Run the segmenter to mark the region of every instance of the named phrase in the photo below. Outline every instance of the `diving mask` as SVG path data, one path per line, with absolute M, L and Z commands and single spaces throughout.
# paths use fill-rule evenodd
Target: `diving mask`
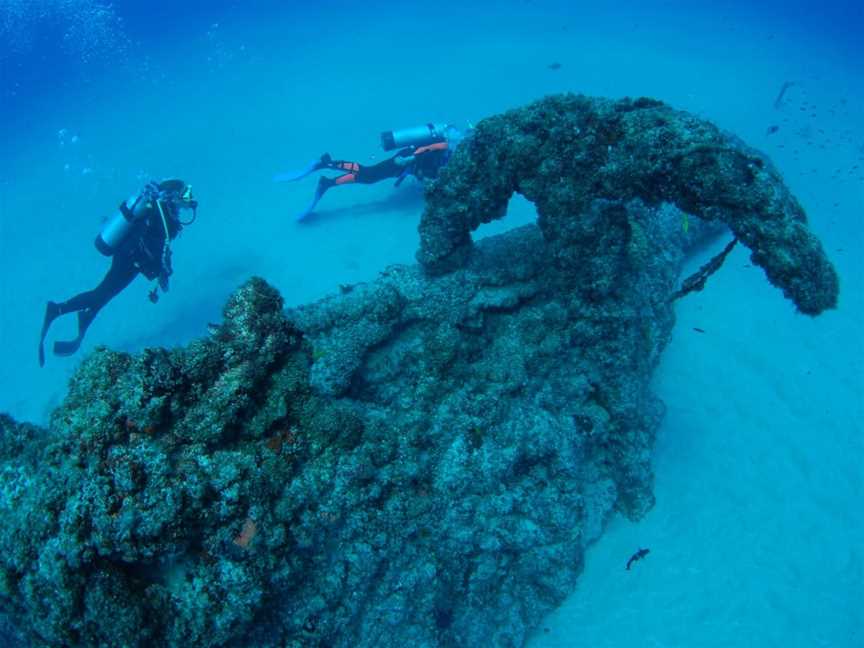
M 191 184 L 187 184 L 180 198 L 179 205 L 182 207 L 191 208 L 193 211 L 197 209 L 198 203 L 194 198 Z
M 193 213 L 192 219 L 187 222 L 179 221 L 181 225 L 187 225 L 193 223 L 197 215 L 197 211 L 198 201 L 194 198 L 191 185 L 179 179 L 168 179 L 163 181 L 156 185 L 158 196 L 158 200 L 171 204 L 175 213 L 181 209 L 191 209 Z

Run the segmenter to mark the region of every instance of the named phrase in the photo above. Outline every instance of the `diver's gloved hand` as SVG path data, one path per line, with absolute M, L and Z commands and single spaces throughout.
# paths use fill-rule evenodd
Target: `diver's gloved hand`
M 402 171 L 395 181 L 394 183 L 394 187 L 399 187 L 402 183 L 410 174 L 410 168 L 406 167 Z
M 173 269 L 171 261 L 172 252 L 171 251 L 170 246 L 166 245 L 163 251 L 161 268 L 158 277 L 159 286 L 163 292 L 168 292 L 169 288 L 169 278 L 173 273 Z
M 169 283 L 170 273 L 163 271 L 159 273 L 157 278 L 158 284 L 163 293 L 167 293 L 170 287 Z
M 415 158 L 414 153 L 415 148 L 414 146 L 400 150 L 394 157 L 393 160 L 397 166 L 403 167 L 408 165 L 413 162 Z

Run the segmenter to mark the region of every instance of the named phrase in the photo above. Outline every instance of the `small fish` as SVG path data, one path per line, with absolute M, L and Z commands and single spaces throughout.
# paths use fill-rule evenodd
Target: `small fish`
M 547 64 L 547 68 L 551 70 L 558 70 L 562 68 L 562 64 L 558 62 L 554 62 L 548 65 Z
M 698 327 L 693 327 L 694 332 L 703 333 L 707 332 L 703 329 Z
M 788 89 L 796 85 L 795 81 L 786 81 L 782 86 L 774 102 L 774 108 L 779 110 L 782 106 L 783 100 L 786 93 Z
M 777 125 L 771 125 L 766 131 L 766 135 L 771 135 L 779 131 L 779 126 Z
M 637 561 L 643 559 L 651 550 L 647 548 L 640 548 L 630 557 L 628 561 L 626 566 L 626 570 L 630 570 L 632 564 Z

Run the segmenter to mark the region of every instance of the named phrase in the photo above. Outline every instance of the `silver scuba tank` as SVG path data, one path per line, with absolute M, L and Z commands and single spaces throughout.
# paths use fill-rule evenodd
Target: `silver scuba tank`
M 137 219 L 143 216 L 147 212 L 149 200 L 143 195 L 139 194 L 131 197 L 120 205 L 116 213 L 106 221 L 102 229 L 94 241 L 96 249 L 105 256 L 112 256 L 127 237 Z
M 410 146 L 423 146 L 446 140 L 445 139 L 446 124 L 437 124 L 429 123 L 424 125 L 415 127 L 383 132 L 381 134 L 381 144 L 385 151 Z

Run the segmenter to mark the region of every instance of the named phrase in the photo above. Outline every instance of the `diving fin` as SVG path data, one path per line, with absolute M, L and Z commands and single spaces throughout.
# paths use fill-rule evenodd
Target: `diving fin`
M 301 221 L 305 220 L 314 210 L 320 200 L 328 189 L 335 184 L 333 178 L 321 177 L 316 188 L 315 194 L 311 203 L 301 214 L 297 215 L 296 220 Z
M 326 153 L 318 159 L 312 162 L 302 170 L 284 172 L 274 175 L 273 182 L 293 182 L 304 178 L 318 170 L 325 168 L 332 160 L 331 156 Z
M 53 347 L 54 354 L 58 356 L 70 356 L 77 352 L 87 330 L 98 312 L 98 310 L 88 309 L 78 311 L 78 335 L 76 339 L 68 341 L 55 341 Z
M 39 363 L 40 367 L 43 367 L 45 363 L 44 342 L 49 328 L 52 323 L 62 312 L 59 304 L 52 301 L 47 301 L 40 338 L 38 352 Z
M 313 200 L 306 210 L 305 210 L 296 216 L 296 221 L 300 222 L 306 219 L 314 210 L 316 206 L 319 201 L 322 194 L 316 193 L 316 194 Z
M 55 355 L 64 357 L 73 355 L 79 349 L 82 339 L 78 338 L 70 341 L 55 341 L 53 347 L 53 351 Z

